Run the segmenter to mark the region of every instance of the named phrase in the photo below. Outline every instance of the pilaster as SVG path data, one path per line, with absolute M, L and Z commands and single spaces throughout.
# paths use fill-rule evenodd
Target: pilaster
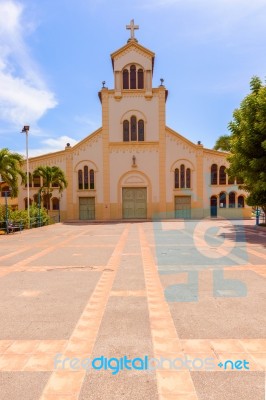
M 107 88 L 103 88 L 101 91 L 102 105 L 102 122 L 103 144 L 103 204 L 103 211 L 102 216 L 104 220 L 110 220 L 110 171 L 109 148 L 109 101 L 108 103 L 109 97 L 109 92 Z

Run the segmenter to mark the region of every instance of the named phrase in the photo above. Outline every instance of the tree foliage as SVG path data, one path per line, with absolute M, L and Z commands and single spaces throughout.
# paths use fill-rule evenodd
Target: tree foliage
M 261 206 L 266 213 L 266 87 L 259 78 L 255 76 L 251 79 L 250 86 L 250 92 L 242 101 L 239 108 L 233 112 L 233 119 L 228 126 L 231 136 L 223 136 L 218 139 L 214 148 L 229 151 L 228 159 L 230 165 L 227 172 L 230 177 L 242 178 L 244 184 L 240 186 L 249 193 L 247 201 L 250 205 Z
M 8 184 L 11 189 L 11 197 L 17 197 L 18 193 L 18 176 L 20 175 L 23 180 L 25 175 L 21 168 L 23 162 L 23 158 L 20 154 L 11 152 L 8 148 L 4 148 L 0 150 L 0 174 L 3 181 Z
M 50 208 L 50 200 L 54 188 L 58 189 L 60 194 L 67 186 L 67 181 L 64 173 L 59 167 L 55 166 L 49 167 L 51 166 L 40 166 L 34 170 L 33 175 L 35 176 L 39 176 L 43 178 L 43 185 L 41 186 L 40 191 L 44 205 L 49 211 Z

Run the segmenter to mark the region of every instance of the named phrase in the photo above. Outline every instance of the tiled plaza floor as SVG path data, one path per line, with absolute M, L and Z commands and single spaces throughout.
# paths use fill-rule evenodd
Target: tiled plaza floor
M 196 400 L 265 400 L 266 337 L 265 298 L 266 254 L 266 230 L 254 228 L 254 221 L 180 221 L 98 224 L 59 224 L 8 235 L 0 236 L 0 400 Z M 124 359 L 117 365 L 117 360 L 125 356 L 134 362 L 134 369 Z M 94 359 L 94 368 L 89 364 Z

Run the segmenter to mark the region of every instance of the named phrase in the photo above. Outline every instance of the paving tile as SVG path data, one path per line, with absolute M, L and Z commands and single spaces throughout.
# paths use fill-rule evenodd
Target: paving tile
M 240 343 L 245 350 L 251 353 L 266 353 L 266 339 L 240 339 Z
M 54 370 L 55 366 L 54 356 L 51 354 L 34 354 L 36 355 L 31 355 L 24 367 L 22 371 L 50 371 Z
M 1 340 L 0 343 L 0 354 L 6 353 L 5 352 L 14 342 L 14 340 Z
M 236 339 L 224 339 L 226 340 L 220 339 L 222 340 L 216 339 L 218 340 L 211 340 L 211 344 L 215 351 L 219 353 L 224 353 L 222 352 L 229 353 L 241 353 L 245 352 L 245 350 L 242 345 L 240 341 Z
M 260 366 L 265 372 L 266 370 L 266 354 L 264 353 L 251 353 L 252 357 L 258 366 Z
M 195 393 L 194 386 L 189 372 L 183 371 L 159 371 L 155 374 L 157 375 L 158 393 L 166 395 L 171 394 L 178 394 L 180 395 L 184 393 Z
M 17 340 L 15 341 L 14 341 L 12 345 L 8 347 L 8 348 L 5 353 L 6 354 L 31 354 L 35 352 L 40 342 L 39 340 L 20 340 L 22 341 Z
M 21 354 L 5 354 L 0 357 L 0 371 L 22 371 L 28 360 L 30 356 L 29 355 Z
M 211 349 L 211 344 L 209 340 L 206 340 L 197 339 L 193 340 L 181 340 L 182 351 L 185 353 L 199 353 L 212 352 Z
M 186 393 L 180 394 L 176 394 L 172 395 L 168 394 L 165 395 L 161 394 L 159 396 L 159 400 L 198 400 L 198 398 L 195 392 L 194 393 L 190 393 L 184 394 Z
M 52 375 L 44 392 L 44 394 L 66 394 L 77 395 L 80 391 L 85 375 L 85 371 L 55 371 Z
M 35 351 L 36 354 L 40 353 L 51 354 L 62 353 L 66 347 L 66 346 L 68 342 L 67 340 L 41 340 L 38 345 Z

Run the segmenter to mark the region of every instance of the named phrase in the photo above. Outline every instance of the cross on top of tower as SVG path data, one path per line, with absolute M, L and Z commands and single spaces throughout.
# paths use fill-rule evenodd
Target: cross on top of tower
M 134 30 L 135 30 L 139 29 L 139 25 L 134 25 L 134 20 L 133 18 L 130 22 L 130 25 L 126 25 L 126 29 L 127 29 L 131 31 L 131 35 L 130 39 L 135 39 L 136 41 L 134 34 Z

